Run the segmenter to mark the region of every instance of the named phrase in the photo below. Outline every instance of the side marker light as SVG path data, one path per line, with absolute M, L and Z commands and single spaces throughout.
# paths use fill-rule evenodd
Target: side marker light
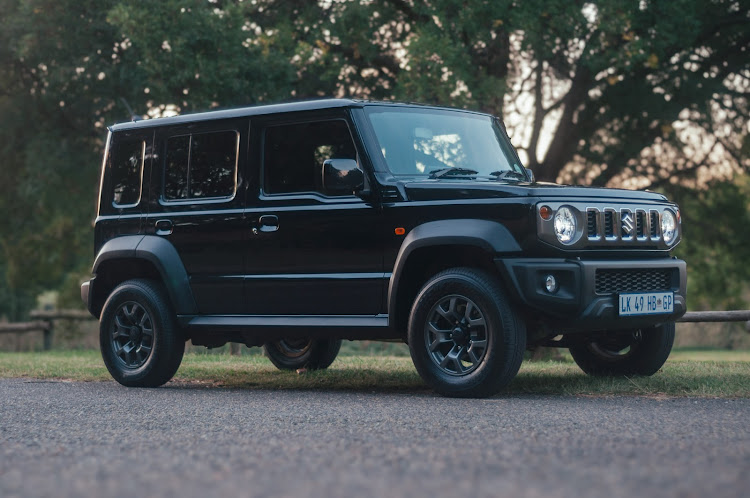
M 548 206 L 543 206 L 539 208 L 539 214 L 542 219 L 546 221 L 550 220 L 552 217 L 553 213 L 552 209 Z

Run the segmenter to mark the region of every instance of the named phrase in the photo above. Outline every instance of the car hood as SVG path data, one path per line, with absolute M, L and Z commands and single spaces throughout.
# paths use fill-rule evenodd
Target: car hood
M 569 200 L 580 198 L 625 201 L 644 201 L 661 202 L 666 201 L 666 197 L 654 192 L 582 186 L 559 185 L 551 183 L 503 182 L 492 180 L 434 179 L 407 181 L 402 184 L 409 199 L 421 201 L 428 200 L 471 199 L 490 198 L 525 197 L 537 197 L 552 200 L 558 199 Z

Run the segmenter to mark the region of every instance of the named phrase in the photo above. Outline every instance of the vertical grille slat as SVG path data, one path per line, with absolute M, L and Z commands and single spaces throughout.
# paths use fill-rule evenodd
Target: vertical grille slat
M 604 215 L 605 237 L 614 237 L 615 232 L 614 227 L 614 213 L 611 211 L 605 211 Z
M 589 239 L 598 238 L 598 233 L 597 212 L 592 210 L 587 211 L 588 237 Z
M 654 211 L 650 211 L 650 234 L 652 238 L 656 238 L 658 235 L 659 221 L 658 216 L 658 212 Z
M 645 213 L 641 211 L 636 213 L 636 233 L 637 237 L 642 238 L 645 236 L 645 232 L 646 218 Z

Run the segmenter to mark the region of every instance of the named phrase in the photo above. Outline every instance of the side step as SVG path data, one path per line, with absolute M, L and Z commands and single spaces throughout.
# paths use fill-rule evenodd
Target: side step
M 297 337 L 332 338 L 354 340 L 367 340 L 400 339 L 399 334 L 390 327 L 388 316 L 384 315 L 355 316 L 261 315 L 221 315 L 179 316 L 178 320 L 194 344 L 205 345 L 222 344 L 228 342 L 240 342 L 250 345 L 259 345 L 267 341 Z

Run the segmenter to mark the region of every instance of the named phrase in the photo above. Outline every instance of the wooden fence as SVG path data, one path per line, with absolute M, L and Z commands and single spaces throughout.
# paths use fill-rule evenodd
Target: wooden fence
M 43 335 L 43 350 L 51 350 L 55 323 L 59 320 L 97 320 L 85 310 L 55 310 L 53 311 L 31 311 L 30 316 L 34 321 L 15 323 L 0 323 L 0 333 L 22 333 L 40 331 Z M 711 311 L 689 312 L 679 319 L 678 322 L 700 323 L 721 322 L 746 322 L 746 330 L 750 333 L 750 310 L 734 310 L 732 311 Z M 239 354 L 239 345 L 230 351 L 234 354 Z
M 54 333 L 54 325 L 57 320 L 97 320 L 88 311 L 78 310 L 55 310 L 53 311 L 31 311 L 30 316 L 34 321 L 11 323 L 0 323 L 0 333 L 11 333 L 42 332 L 43 336 L 43 350 L 49 350 L 52 348 L 52 344 Z

